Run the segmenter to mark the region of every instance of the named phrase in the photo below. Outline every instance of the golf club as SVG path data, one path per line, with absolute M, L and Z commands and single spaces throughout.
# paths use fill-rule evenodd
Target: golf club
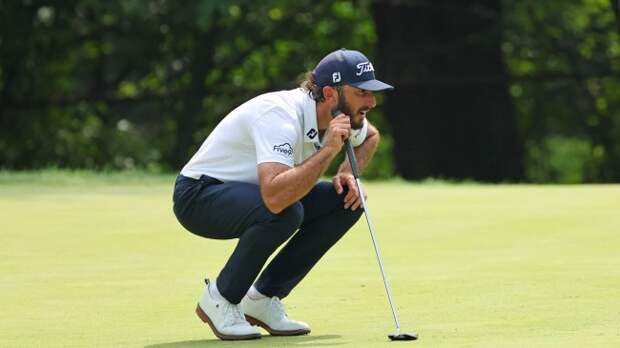
M 345 142 L 346 151 L 359 194 L 372 241 L 382 276 L 389 303 L 392 313 L 396 328 L 396 333 L 388 335 L 388 338 L 393 341 L 404 341 L 417 340 L 418 336 L 417 333 L 400 333 L 400 325 L 396 309 L 388 279 L 384 269 L 382 257 L 379 248 L 377 239 L 374 232 L 374 228 L 372 222 L 366 203 L 362 188 L 357 162 L 355 155 L 353 146 L 348 138 Z M 332 112 L 332 117 L 335 117 L 341 113 L 341 111 L 337 109 Z

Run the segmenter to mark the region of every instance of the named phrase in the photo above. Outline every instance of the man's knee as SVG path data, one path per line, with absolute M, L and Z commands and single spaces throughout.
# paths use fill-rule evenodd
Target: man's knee
M 361 205 L 355 210 L 346 209 L 350 214 L 351 215 L 357 220 L 360 218 L 364 211 L 363 207 Z
M 353 225 L 359 220 L 364 211 L 362 207 L 361 206 L 354 210 L 341 208 L 343 209 L 342 218 L 348 224 L 352 226 Z
M 273 221 L 277 223 L 286 227 L 293 232 L 299 228 L 303 221 L 304 215 L 304 211 L 303 206 L 300 202 L 296 202 L 288 207 L 278 214 L 273 214 Z
M 276 233 L 281 235 L 284 239 L 288 239 L 299 227 L 303 223 L 304 213 L 303 205 L 299 202 L 296 202 L 277 214 L 270 212 L 264 205 L 263 210 L 263 223 L 270 224 L 269 233 Z

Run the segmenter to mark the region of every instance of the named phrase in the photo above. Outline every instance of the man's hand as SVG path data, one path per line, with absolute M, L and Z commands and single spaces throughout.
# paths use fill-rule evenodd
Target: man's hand
M 338 194 L 342 194 L 344 190 L 344 186 L 348 188 L 348 191 L 344 198 L 344 209 L 350 209 L 354 211 L 361 206 L 361 200 L 357 188 L 356 181 L 353 175 L 349 173 L 338 173 L 333 177 L 332 181 L 335 189 Z M 365 199 L 366 197 L 365 193 L 364 195 Z
M 324 147 L 331 149 L 334 153 L 338 153 L 341 149 L 343 145 L 345 140 L 350 136 L 351 130 L 350 118 L 344 114 L 341 113 L 340 115 L 332 119 L 330 122 L 325 135 L 325 143 Z

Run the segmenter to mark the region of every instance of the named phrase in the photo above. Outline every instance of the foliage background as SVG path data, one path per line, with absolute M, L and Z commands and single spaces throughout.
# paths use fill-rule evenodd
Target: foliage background
M 373 15 L 383 7 L 432 8 L 458 17 L 459 11 L 448 12 L 456 1 L 284 1 L 185 1 L 181 3 L 164 0 L 66 1 L 0 0 L 0 169 L 20 170 L 51 167 L 108 170 L 141 168 L 153 172 L 176 172 L 189 158 L 221 118 L 241 102 L 262 92 L 295 87 L 305 71 L 309 70 L 328 52 L 341 47 L 361 50 L 381 65 L 400 52 L 396 50 L 376 49 L 390 38 L 379 36 Z M 487 8 L 501 8 L 501 12 L 490 12 L 501 25 L 501 54 L 509 80 L 503 87 L 508 91 L 522 151 L 519 158 L 506 158 L 523 164 L 524 171 L 518 180 L 534 182 L 616 182 L 620 180 L 620 82 L 620 22 L 617 0 L 517 1 L 477 0 L 466 6 L 483 14 Z M 369 178 L 384 178 L 402 175 L 394 158 L 394 135 L 402 120 L 418 116 L 416 105 L 398 109 L 387 118 L 382 106 L 370 115 L 383 134 L 380 150 L 365 176 Z M 405 28 L 403 21 L 392 21 L 390 34 Z M 477 139 L 476 130 L 467 130 L 467 137 Z M 414 81 L 419 77 L 405 73 L 403 79 Z M 391 101 L 388 93 L 381 102 L 388 107 Z M 445 178 L 467 179 L 447 173 Z M 462 156 L 455 147 L 454 160 Z

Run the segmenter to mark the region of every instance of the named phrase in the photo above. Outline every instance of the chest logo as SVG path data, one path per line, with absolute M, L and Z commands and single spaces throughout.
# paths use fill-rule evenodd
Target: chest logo
M 313 128 L 309 130 L 306 134 L 310 139 L 314 139 L 318 133 L 314 128 Z
M 274 145 L 273 150 L 274 152 L 282 154 L 287 156 L 292 157 L 293 153 L 293 150 L 290 144 L 288 143 L 284 143 L 279 145 Z

